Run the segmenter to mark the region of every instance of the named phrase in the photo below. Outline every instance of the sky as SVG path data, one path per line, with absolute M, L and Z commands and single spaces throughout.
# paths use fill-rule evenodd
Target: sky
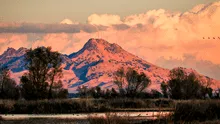
M 42 23 L 56 23 L 66 18 L 79 22 L 84 23 L 86 22 L 88 16 L 95 13 L 98 14 L 116 14 L 122 17 L 128 16 L 128 15 L 140 13 L 155 9 L 164 9 L 172 11 L 179 11 L 184 12 L 196 5 L 201 4 L 207 4 L 218 0 L 0 0 L 0 15 L 1 21 L 11 22 L 12 21 Z
M 70 54 L 81 49 L 86 42 L 91 38 L 102 38 L 112 43 L 116 43 L 129 52 L 138 56 L 147 61 L 162 67 L 171 69 L 179 66 L 196 69 L 200 73 L 211 77 L 220 80 L 220 11 L 220 1 L 210 0 L 139 0 L 138 2 L 133 0 L 113 0 L 109 1 L 97 0 L 48 0 L 0 0 L 0 54 L 4 52 L 9 46 L 17 49 L 21 47 L 31 48 L 35 48 L 39 46 L 50 46 L 55 50 L 65 54 Z

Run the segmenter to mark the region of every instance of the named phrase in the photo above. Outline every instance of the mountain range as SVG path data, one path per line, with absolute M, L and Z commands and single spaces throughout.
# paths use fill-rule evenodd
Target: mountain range
M 65 88 L 68 88 L 69 92 L 72 93 L 76 92 L 77 87 L 82 85 L 90 87 L 100 86 L 102 89 L 106 89 L 110 88 L 115 87 L 113 80 L 113 75 L 115 71 L 122 67 L 126 68 L 131 67 L 140 72 L 144 72 L 151 80 L 151 84 L 149 89 L 153 89 L 160 90 L 160 84 L 164 81 L 169 81 L 169 74 L 170 70 L 157 66 L 146 61 L 126 51 L 121 47 L 115 43 L 111 44 L 103 39 L 97 39 L 91 38 L 80 50 L 69 55 L 62 54 L 62 64 L 64 76 L 63 76 L 62 80 Z M 24 60 L 24 56 L 27 50 L 28 49 L 22 47 L 17 50 L 13 48 L 8 48 L 0 57 L 0 63 L 9 68 L 11 72 L 11 77 L 19 84 L 20 77 L 28 70 L 25 67 L 26 63 Z M 193 72 L 202 80 L 211 80 L 214 82 L 212 86 L 214 88 L 218 88 L 220 85 L 220 81 L 210 78 L 199 73 L 192 69 L 183 68 L 188 73 Z

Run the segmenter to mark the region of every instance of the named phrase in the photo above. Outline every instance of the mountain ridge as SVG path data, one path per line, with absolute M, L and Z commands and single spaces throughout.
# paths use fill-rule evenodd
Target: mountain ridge
M 118 68 L 123 67 L 132 67 L 140 72 L 144 72 L 150 78 L 152 82 L 149 89 L 155 89 L 160 90 L 160 84 L 164 81 L 168 81 L 169 77 L 169 69 L 167 69 L 157 66 L 146 61 L 126 51 L 120 46 L 116 44 L 112 44 L 107 41 L 103 39 L 96 39 L 92 38 L 77 52 L 73 53 L 69 55 L 61 54 L 62 61 L 63 59 L 62 64 L 64 76 L 62 80 L 65 87 L 69 89 L 69 92 L 76 92 L 77 86 L 84 85 L 89 87 L 100 86 L 104 89 L 107 89 L 115 86 L 113 82 L 113 74 Z M 25 67 L 24 55 L 25 55 L 26 48 L 20 48 L 16 50 L 12 48 L 8 48 L 0 57 L 0 63 L 6 66 L 10 69 L 12 73 L 12 77 L 19 83 L 19 79 L 23 73 L 27 71 Z M 196 72 L 198 75 L 203 77 L 206 81 L 208 78 L 207 76 L 203 76 L 194 70 L 192 69 L 184 69 L 185 71 L 192 72 Z

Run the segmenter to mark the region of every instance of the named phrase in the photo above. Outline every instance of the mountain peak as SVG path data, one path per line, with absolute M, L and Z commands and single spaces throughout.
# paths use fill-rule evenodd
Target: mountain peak
M 12 48 L 13 47 L 8 47 L 6 51 L 4 52 L 10 52 L 11 53 L 16 52 L 16 49 Z
M 2 59 L 2 56 L 12 56 L 16 53 L 16 49 L 9 47 L 8 47 L 6 51 L 4 51 L 4 52 L 1 56 Z
M 103 39 L 96 39 L 92 38 L 90 39 L 89 39 L 87 43 L 85 45 L 86 48 L 93 47 L 98 47 L 100 45 L 105 45 L 103 46 L 109 45 L 111 44 Z
M 109 52 L 113 53 L 117 53 L 123 50 L 122 49 L 119 45 L 118 45 L 114 43 L 110 43 L 107 41 L 103 39 L 96 39 L 93 38 L 89 39 L 87 43 L 84 45 L 83 49 L 86 49 L 90 51 L 93 50 L 100 50 L 98 51 L 103 50 L 107 50 Z
M 26 52 L 27 49 L 23 47 L 22 47 L 17 50 L 13 48 L 9 47 L 8 48 L 1 56 L 0 54 L 0 60 L 3 60 L 10 57 L 18 57 L 23 56 Z
M 88 41 L 80 51 L 73 53 L 68 56 L 62 54 L 61 59 L 62 57 L 63 76 L 62 81 L 66 87 L 68 87 L 69 92 L 76 92 L 77 87 L 82 85 L 91 87 L 95 86 L 99 86 L 104 89 L 108 89 L 115 86 L 113 82 L 114 75 L 115 71 L 122 67 L 126 68 L 129 67 L 133 68 L 139 72 L 143 72 L 150 78 L 151 82 L 149 89 L 156 89 L 160 90 L 160 83 L 164 81 L 167 82 L 169 79 L 170 70 L 166 69 L 156 66 L 130 53 L 123 49 L 118 45 L 114 43 L 110 43 L 103 39 L 95 39 L 93 38 L 88 40 Z M 22 75 L 27 72 L 26 67 L 25 54 L 27 50 L 26 48 L 20 48 L 17 50 L 13 48 L 9 48 L 3 53 L 5 54 L 0 55 L 0 64 L 8 67 L 12 72 L 12 76 L 16 81 L 18 83 Z M 211 79 L 196 72 L 196 76 L 200 79 L 206 81 L 210 80 L 214 82 L 213 86 L 215 88 L 219 87 L 219 83 L 217 80 Z M 196 70 L 179 67 L 188 74 L 193 71 L 193 72 Z
M 103 39 L 90 38 L 88 41 L 90 43 L 103 43 L 101 44 L 106 43 L 110 43 Z
M 17 57 L 18 56 L 21 56 L 25 54 L 26 53 L 28 49 L 23 47 L 20 47 L 16 52 Z
M 110 43 L 107 41 L 103 39 L 98 39 L 92 38 L 88 40 L 85 44 L 82 49 L 77 52 L 73 53 L 68 56 L 70 58 L 74 58 L 78 56 L 79 55 L 84 54 L 82 53 L 86 52 L 85 54 L 87 55 L 89 50 L 89 53 L 98 54 L 100 55 L 104 54 L 103 55 L 109 54 L 107 55 L 119 53 L 123 51 L 126 51 L 124 50 L 118 45 L 114 43 Z

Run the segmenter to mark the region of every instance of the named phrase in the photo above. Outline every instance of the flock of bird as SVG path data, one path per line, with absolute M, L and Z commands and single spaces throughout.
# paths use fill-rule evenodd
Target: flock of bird
M 220 37 L 207 37 L 207 39 L 220 39 Z M 204 36 L 203 39 L 206 39 Z

